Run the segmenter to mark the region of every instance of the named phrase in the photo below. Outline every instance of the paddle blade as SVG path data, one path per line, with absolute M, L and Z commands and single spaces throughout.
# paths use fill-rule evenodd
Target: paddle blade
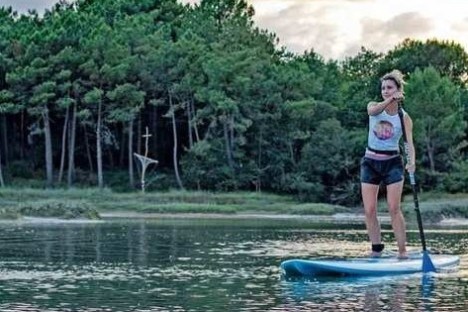
M 433 272 L 437 271 L 427 251 L 425 251 L 423 252 L 422 265 L 422 269 L 424 273 Z

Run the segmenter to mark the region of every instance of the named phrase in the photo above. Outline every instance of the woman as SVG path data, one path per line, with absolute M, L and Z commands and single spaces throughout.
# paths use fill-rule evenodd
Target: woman
M 397 243 L 399 258 L 407 258 L 406 243 L 406 230 L 405 221 L 400 206 L 404 177 L 403 160 L 399 152 L 399 141 L 402 136 L 401 120 L 398 112 L 399 106 L 404 98 L 403 87 L 404 83 L 402 72 L 395 70 L 381 77 L 381 95 L 384 101 L 378 102 L 370 102 L 367 107 L 369 118 L 368 146 L 361 161 L 361 190 L 365 213 L 367 230 L 371 244 L 371 257 L 379 257 L 384 249 L 381 239 L 380 225 L 377 216 L 377 209 L 379 186 L 382 182 L 386 187 L 388 209 L 391 217 L 391 222 Z M 415 169 L 415 151 L 412 136 L 412 121 L 409 115 L 403 110 L 403 118 L 407 136 L 408 146 L 408 152 L 411 160 L 406 166 L 406 170 L 412 173 Z

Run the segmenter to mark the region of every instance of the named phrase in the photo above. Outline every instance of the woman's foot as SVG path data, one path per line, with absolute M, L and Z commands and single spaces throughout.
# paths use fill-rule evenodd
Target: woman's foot
M 403 252 L 399 252 L 399 253 L 397 258 L 401 260 L 407 259 L 409 258 L 407 252 L 405 251 Z
M 371 246 L 371 250 L 370 257 L 375 258 L 381 257 L 382 253 L 382 252 L 384 249 L 384 244 L 380 243 L 376 243 L 378 244 L 372 244 Z

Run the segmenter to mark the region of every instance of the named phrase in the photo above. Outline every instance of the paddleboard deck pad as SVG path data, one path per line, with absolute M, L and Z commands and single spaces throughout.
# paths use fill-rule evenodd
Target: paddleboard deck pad
M 298 259 L 287 260 L 281 263 L 280 267 L 283 275 L 288 276 L 301 276 L 305 277 L 331 275 L 346 276 L 344 275 L 365 276 L 392 275 L 397 274 L 409 274 L 422 272 L 423 253 L 411 255 L 406 259 L 399 259 L 395 257 L 365 258 L 331 259 L 314 259 L 310 260 Z M 452 269 L 458 265 L 460 260 L 458 256 L 450 255 L 435 255 L 429 255 L 437 271 Z

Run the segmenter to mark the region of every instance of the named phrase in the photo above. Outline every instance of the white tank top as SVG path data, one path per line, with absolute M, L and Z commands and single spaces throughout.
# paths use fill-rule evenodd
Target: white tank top
M 400 118 L 398 114 L 390 115 L 384 111 L 377 115 L 373 116 L 369 116 L 369 122 L 368 145 L 371 149 L 383 151 L 399 151 L 399 141 L 402 135 L 402 128 Z M 404 115 L 407 113 L 403 111 Z

